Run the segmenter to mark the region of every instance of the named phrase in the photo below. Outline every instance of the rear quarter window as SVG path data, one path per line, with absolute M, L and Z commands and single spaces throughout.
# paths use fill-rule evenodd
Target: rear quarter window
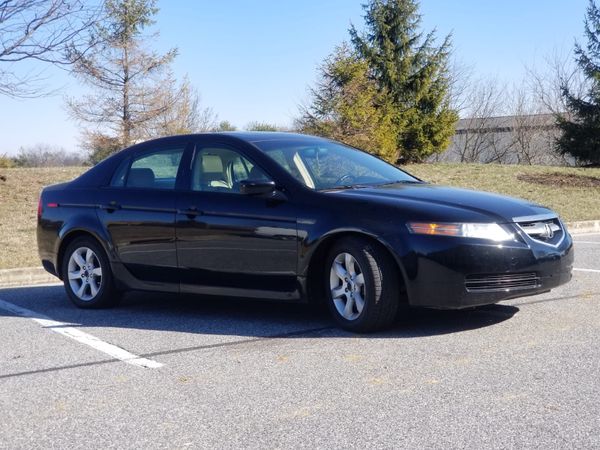
M 164 189 L 174 189 L 176 183 L 177 175 L 183 154 L 184 149 L 182 148 L 157 151 L 141 155 L 134 159 L 127 171 L 127 163 L 124 168 L 120 165 L 113 177 L 113 186 L 123 186 L 133 188 Z
M 128 170 L 130 160 L 131 159 L 127 158 L 121 162 L 114 173 L 110 185 L 113 187 L 121 187 L 125 186 L 126 177 Z

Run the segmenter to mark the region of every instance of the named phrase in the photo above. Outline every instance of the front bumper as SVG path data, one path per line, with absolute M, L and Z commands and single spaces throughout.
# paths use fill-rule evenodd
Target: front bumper
M 410 305 L 443 309 L 457 309 L 490 304 L 509 299 L 542 293 L 568 282 L 571 278 L 574 253 L 571 237 L 567 234 L 559 247 L 554 247 L 526 240 L 504 244 L 485 243 L 448 237 L 411 236 L 411 249 L 404 254 L 401 262 L 404 268 L 406 285 Z

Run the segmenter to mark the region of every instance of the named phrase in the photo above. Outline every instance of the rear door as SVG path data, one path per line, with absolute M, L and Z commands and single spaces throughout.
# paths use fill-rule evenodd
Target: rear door
M 230 145 L 199 141 L 196 145 L 191 162 L 190 190 L 180 195 L 177 201 L 177 242 L 179 263 L 181 270 L 181 292 L 237 295 L 270 298 L 297 298 L 299 294 L 297 283 L 297 255 L 298 241 L 295 212 L 290 198 L 276 199 L 240 194 L 240 184 L 241 180 L 267 180 L 271 177 L 239 149 Z
M 167 283 L 172 284 L 172 290 L 178 290 L 177 258 L 175 240 L 176 198 L 184 155 L 189 146 L 186 140 L 165 146 L 149 146 L 123 162 L 114 175 L 110 185 L 99 190 L 99 217 L 110 237 L 119 260 L 134 277 L 149 282 Z

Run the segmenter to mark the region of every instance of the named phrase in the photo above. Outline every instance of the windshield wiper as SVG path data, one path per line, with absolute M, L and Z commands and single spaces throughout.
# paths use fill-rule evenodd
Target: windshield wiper
M 425 182 L 418 180 L 397 180 L 393 181 L 377 184 L 373 186 L 384 186 L 396 184 L 421 184 L 425 183 Z
M 353 184 L 351 185 L 344 185 L 331 187 L 320 189 L 321 191 L 338 190 L 352 189 L 365 188 L 373 187 L 375 185 L 361 184 Z
M 383 183 L 360 184 L 344 185 L 325 188 L 319 190 L 323 191 L 352 189 L 369 188 L 384 186 L 396 184 L 422 184 L 426 182 L 415 180 L 396 180 L 392 181 Z

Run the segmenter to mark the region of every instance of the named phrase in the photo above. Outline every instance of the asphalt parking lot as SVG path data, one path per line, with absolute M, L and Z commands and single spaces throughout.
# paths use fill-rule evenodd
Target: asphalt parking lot
M 318 448 L 361 447 L 394 448 L 600 448 L 600 235 L 577 235 L 574 281 L 549 293 L 462 312 L 411 311 L 388 332 L 371 335 L 355 335 L 337 330 L 326 315 L 300 305 L 141 294 L 129 295 L 117 310 L 79 311 L 70 305 L 60 285 L 0 290 L 0 448 L 268 448 L 291 447 Z

